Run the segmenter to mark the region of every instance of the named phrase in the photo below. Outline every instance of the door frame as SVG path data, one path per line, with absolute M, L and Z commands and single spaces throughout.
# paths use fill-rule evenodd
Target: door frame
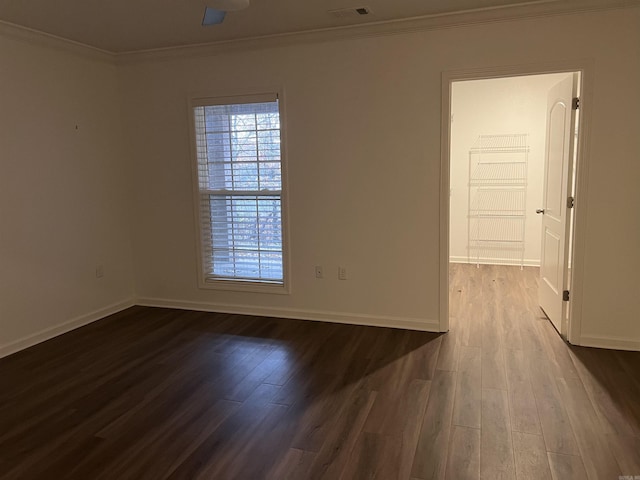
M 581 345 L 581 327 L 583 292 L 585 240 L 588 176 L 588 142 L 591 120 L 591 107 L 593 95 L 592 77 L 593 63 L 590 59 L 555 62 L 443 71 L 441 87 L 441 158 L 440 181 L 440 246 L 439 281 L 440 285 L 439 300 L 439 328 L 441 332 L 449 331 L 449 302 L 450 176 L 451 109 L 452 83 L 456 81 L 493 79 L 511 77 L 559 73 L 580 73 L 580 113 L 578 121 L 578 138 L 574 176 L 576 181 L 574 195 L 576 199 L 572 220 L 573 234 L 571 240 L 572 254 L 569 260 L 571 267 L 569 274 L 571 297 L 569 307 L 569 323 L 567 331 L 567 340 L 573 345 Z

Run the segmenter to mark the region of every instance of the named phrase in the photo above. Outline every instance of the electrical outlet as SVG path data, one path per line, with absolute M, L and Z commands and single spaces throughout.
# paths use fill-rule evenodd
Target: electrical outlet
M 322 279 L 323 277 L 323 270 L 322 266 L 315 266 L 315 277 L 318 279 Z
M 104 266 L 102 265 L 97 265 L 95 271 L 96 278 L 102 278 L 104 275 Z
M 341 266 L 339 267 L 338 268 L 338 279 L 341 280 L 346 280 L 347 278 L 347 271 L 346 267 Z

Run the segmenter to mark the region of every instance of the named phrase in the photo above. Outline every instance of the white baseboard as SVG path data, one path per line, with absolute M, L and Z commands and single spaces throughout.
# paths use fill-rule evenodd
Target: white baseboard
M 138 298 L 136 304 L 142 306 L 171 308 L 221 313 L 252 315 L 257 316 L 295 319 L 383 327 L 432 332 L 439 332 L 439 322 L 435 320 L 401 317 L 379 316 L 373 315 L 299 309 L 252 306 L 232 304 L 223 304 L 150 298 Z
M 306 320 L 404 329 L 431 332 L 439 332 L 439 321 L 433 320 L 405 317 L 379 316 L 375 315 L 298 309 L 210 303 L 152 298 L 145 297 L 135 300 L 129 299 L 77 317 L 61 324 L 22 338 L 4 345 L 0 345 L 0 358 L 22 350 L 136 305 L 211 312 Z M 621 337 L 593 336 L 583 335 L 579 341 L 580 346 L 633 351 L 640 351 L 640 341 Z
M 450 262 L 454 263 L 473 264 L 480 263 L 478 264 L 499 265 L 520 266 L 520 261 L 512 259 L 488 258 L 480 258 L 478 262 L 473 258 L 469 262 L 469 257 L 465 256 L 450 256 Z M 524 266 L 540 267 L 540 259 L 523 259 Z
M 634 351 L 640 351 L 640 340 L 636 340 L 620 337 L 594 336 L 582 335 L 580 339 L 580 346 L 589 347 L 621 350 Z
M 55 337 L 103 318 L 107 316 L 121 311 L 134 305 L 133 299 L 129 299 L 122 302 L 116 303 L 83 315 L 77 317 L 63 323 L 40 331 L 4 345 L 0 345 L 0 358 L 4 357 Z

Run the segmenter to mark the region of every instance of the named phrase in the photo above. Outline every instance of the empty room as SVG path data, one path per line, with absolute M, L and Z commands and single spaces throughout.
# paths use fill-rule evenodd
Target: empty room
M 33 2 L 0 3 L 0 479 L 292 479 L 565 479 L 616 480 L 640 475 L 640 89 L 640 2 L 636 0 L 483 0 L 286 2 L 282 0 L 220 0 L 173 2 Z

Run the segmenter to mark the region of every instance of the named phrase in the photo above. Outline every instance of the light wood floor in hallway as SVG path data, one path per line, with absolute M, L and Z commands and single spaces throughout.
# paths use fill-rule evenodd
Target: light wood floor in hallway
M 619 475 L 640 475 L 640 353 L 571 347 L 564 343 L 536 306 L 537 269 L 507 267 L 452 265 L 451 278 L 451 331 L 447 335 L 371 327 L 136 307 L 0 360 L 0 479 L 156 480 L 165 479 L 259 480 L 372 479 L 382 480 L 481 479 L 618 480 Z
M 539 308 L 537 300 L 538 269 L 496 266 L 452 265 L 450 269 L 451 331 L 442 341 L 439 364 L 447 357 L 449 368 L 456 370 L 456 389 L 453 395 L 452 430 L 449 435 L 447 478 L 586 479 L 617 479 L 621 475 L 640 475 L 640 354 L 569 346 L 561 338 Z

